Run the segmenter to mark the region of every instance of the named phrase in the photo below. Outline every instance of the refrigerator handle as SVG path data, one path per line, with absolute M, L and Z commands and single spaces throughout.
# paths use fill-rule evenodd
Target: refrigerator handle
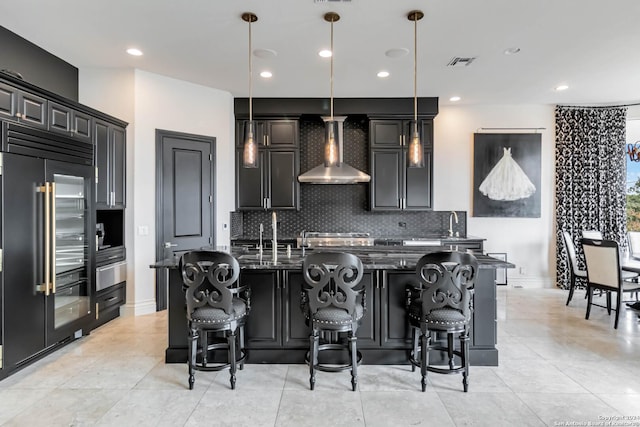
M 56 292 L 56 198 L 56 186 L 55 182 L 50 182 L 51 211 L 51 215 L 50 219 L 51 225 L 51 238 L 50 248 L 51 254 L 51 268 L 50 266 L 51 274 L 50 279 L 51 287 L 51 291 L 54 295 Z
M 50 229 L 50 218 L 51 220 L 50 211 L 50 184 L 46 181 L 43 186 L 38 187 L 38 192 L 44 193 L 44 272 L 43 283 L 37 286 L 36 289 L 39 292 L 44 292 L 45 296 L 50 295 L 50 262 L 51 258 L 50 253 L 50 238 L 51 234 Z

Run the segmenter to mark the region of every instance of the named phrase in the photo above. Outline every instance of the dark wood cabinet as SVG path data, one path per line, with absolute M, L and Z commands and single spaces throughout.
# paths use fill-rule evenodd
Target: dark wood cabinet
M 105 121 L 96 119 L 94 123 L 95 152 L 96 178 L 96 200 L 98 209 L 123 209 L 126 205 L 126 181 L 125 177 L 126 171 L 126 132 L 124 128 L 112 124 Z
M 309 337 L 311 330 L 307 323 L 304 315 L 301 309 L 301 297 L 304 287 L 304 280 L 301 271 L 287 271 L 283 273 L 285 279 L 283 283 L 283 298 L 284 304 L 283 309 L 283 333 L 284 339 L 283 346 L 289 348 L 307 348 L 309 345 Z
M 381 272 L 380 297 L 381 347 L 388 348 L 406 348 L 411 345 L 410 341 L 411 333 L 408 321 L 406 308 L 407 294 L 407 287 L 418 283 L 414 272 L 403 272 L 385 271 Z
M 255 134 L 255 140 L 260 148 L 295 148 L 299 147 L 299 140 L 300 136 L 298 120 L 292 119 L 276 119 L 260 120 L 254 120 Z M 236 143 L 238 148 L 242 148 L 245 128 L 248 120 L 236 120 Z
M 119 316 L 119 307 L 125 303 L 126 299 L 126 282 L 122 282 L 96 293 L 95 312 L 95 320 L 93 326 L 95 328 Z
M 407 144 L 409 132 L 409 120 L 370 120 L 370 144 L 371 174 L 372 178 L 370 186 L 370 210 L 428 210 L 432 209 L 433 165 L 433 129 L 432 120 L 421 120 L 420 124 L 424 150 L 424 158 L 425 166 L 421 168 L 407 168 Z
M 242 163 L 242 142 L 246 120 L 238 120 L 236 129 L 237 133 L 238 148 L 236 152 L 236 202 L 237 208 L 242 210 L 283 209 L 299 209 L 299 185 L 297 178 L 299 171 L 299 128 L 297 120 L 273 120 L 256 122 L 256 140 L 259 144 L 259 159 L 257 168 L 243 168 Z
M 0 83 L 0 118 L 20 122 L 35 127 L 47 129 L 47 99 L 4 83 Z
M 48 116 L 49 130 L 58 133 L 69 136 L 73 138 L 87 142 L 91 142 L 93 133 L 92 119 L 89 115 L 58 103 L 50 101 L 48 105 Z
M 247 319 L 246 328 L 247 341 L 246 345 L 248 349 L 279 348 L 282 344 L 282 332 L 281 328 L 282 304 L 280 289 L 279 271 L 269 270 L 271 271 L 243 271 L 240 278 L 241 284 L 251 286 L 251 310 Z

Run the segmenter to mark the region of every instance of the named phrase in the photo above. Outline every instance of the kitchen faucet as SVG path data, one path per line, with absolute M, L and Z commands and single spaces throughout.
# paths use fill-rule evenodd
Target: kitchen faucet
M 305 250 L 307 246 L 308 248 L 307 239 L 307 234 L 306 230 L 302 230 L 300 233 L 301 239 L 300 246 L 302 249 L 302 255 L 304 258 L 305 254 Z
M 451 238 L 454 234 L 453 229 L 453 219 L 455 216 L 455 220 L 456 226 L 458 223 L 458 217 L 456 212 L 455 211 L 451 211 L 449 219 L 449 228 L 448 233 L 449 231 L 449 235 Z M 456 236 L 459 236 L 459 232 L 456 232 Z
M 261 260 L 263 253 L 263 236 L 264 228 L 263 223 L 260 223 L 259 226 L 259 238 L 258 253 Z
M 272 214 L 272 259 L 274 263 L 277 262 L 277 216 L 275 211 L 273 211 Z

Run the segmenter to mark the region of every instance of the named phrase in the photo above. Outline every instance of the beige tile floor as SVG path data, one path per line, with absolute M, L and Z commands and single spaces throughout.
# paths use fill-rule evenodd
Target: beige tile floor
M 565 307 L 566 292 L 558 289 L 522 289 L 499 287 L 498 292 L 498 346 L 500 353 L 500 367 L 472 367 L 469 394 L 462 393 L 461 377 L 430 374 L 427 392 L 421 394 L 419 375 L 406 366 L 360 366 L 359 391 L 351 393 L 348 373 L 320 373 L 315 392 L 308 391 L 307 367 L 303 365 L 248 365 L 239 373 L 237 391 L 228 390 L 228 372 L 197 372 L 194 390 L 188 391 L 186 365 L 164 364 L 163 357 L 166 344 L 166 312 L 132 318 L 119 318 L 18 373 L 0 382 L 0 425 L 15 426 L 207 426 L 413 426 L 417 425 L 456 426 L 476 425 L 509 426 L 608 425 L 640 425 L 640 324 L 635 313 L 625 308 L 618 331 L 613 329 L 613 321 L 602 308 L 593 308 L 591 320 L 584 320 L 585 306 L 580 290 L 569 307 Z

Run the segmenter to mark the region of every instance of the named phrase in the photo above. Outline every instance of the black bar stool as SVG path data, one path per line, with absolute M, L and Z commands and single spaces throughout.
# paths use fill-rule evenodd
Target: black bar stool
M 356 392 L 357 382 L 357 367 L 362 357 L 358 351 L 356 334 L 359 322 L 365 313 L 365 291 L 356 289 L 363 276 L 363 264 L 357 256 L 347 253 L 326 252 L 307 255 L 303 262 L 303 275 L 306 285 L 301 296 L 301 306 L 307 322 L 311 326 L 310 349 L 305 359 L 310 369 L 310 389 L 314 391 L 316 370 L 333 372 L 351 369 L 352 390 Z M 319 363 L 319 352 L 326 350 L 345 350 L 349 351 L 349 362 L 345 364 Z M 320 342 L 320 335 L 338 335 L 345 332 L 347 343 L 343 344 L 331 339 Z
M 416 273 L 420 282 L 420 286 L 409 290 L 407 305 L 409 321 L 412 331 L 413 347 L 410 356 L 411 368 L 420 367 L 422 378 L 421 383 L 423 393 L 426 389 L 427 371 L 444 374 L 462 373 L 464 391 L 468 392 L 469 360 L 469 327 L 472 309 L 472 289 L 478 266 L 477 260 L 472 254 L 460 252 L 435 252 L 424 256 L 417 262 Z M 448 357 L 448 367 L 440 367 L 429 364 L 429 354 L 431 350 L 445 351 Z M 447 341 L 446 346 L 434 342 L 434 333 L 446 333 Z M 454 349 L 454 335 L 459 333 L 460 349 Z M 460 359 L 460 364 L 455 363 L 456 356 Z
M 238 361 L 242 370 L 246 353 L 244 346 L 244 324 L 250 310 L 250 289 L 246 286 L 237 286 L 240 269 L 237 260 L 227 253 L 212 251 L 192 251 L 182 255 L 179 266 L 186 289 L 187 316 L 189 328 L 189 353 L 188 357 L 189 375 L 189 388 L 192 389 L 195 381 L 194 370 L 215 371 L 229 367 L 231 388 L 235 390 L 236 378 L 236 368 Z M 219 349 L 227 349 L 226 363 L 209 363 L 209 353 Z M 222 333 L 222 337 L 218 336 L 214 333 Z M 198 347 L 199 337 L 201 342 Z

